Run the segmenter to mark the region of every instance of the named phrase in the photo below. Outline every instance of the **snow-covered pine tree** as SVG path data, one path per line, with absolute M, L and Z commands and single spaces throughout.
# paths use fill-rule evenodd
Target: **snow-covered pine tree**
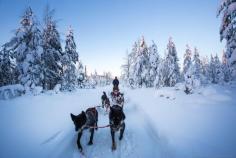
M 112 76 L 111 72 L 104 72 L 105 81 L 105 85 L 110 85 L 112 82 Z
M 229 65 L 227 62 L 227 60 L 225 52 L 223 52 L 222 59 L 222 71 L 224 75 L 223 79 L 224 77 L 224 82 L 229 82 L 231 79 L 231 75 Z
M 128 85 L 129 85 L 130 74 L 131 64 L 131 56 L 128 52 L 127 50 L 126 55 L 126 57 L 124 59 L 124 63 L 121 67 L 122 71 L 122 73 L 121 77 L 125 84 Z
M 141 38 L 140 44 L 138 48 L 138 53 L 137 58 L 134 65 L 134 70 L 133 75 L 135 84 L 137 87 L 141 87 L 145 86 L 147 87 L 149 86 L 148 83 L 149 67 L 148 56 L 148 49 L 146 43 L 144 39 L 144 37 Z
M 13 61 L 11 60 L 13 60 L 12 55 L 9 50 L 6 50 L 6 46 L 4 45 L 3 44 L 3 48 L 0 52 L 0 87 L 3 86 L 11 84 L 14 84 L 16 81 L 15 75 L 16 71 L 15 67 L 16 67 Z
M 222 69 L 221 64 L 218 56 L 217 54 L 214 58 L 211 54 L 211 59 L 209 67 L 210 81 L 215 84 L 219 83 L 223 81 L 223 75 L 222 71 L 221 67 Z
M 204 84 L 208 84 L 210 80 L 210 72 L 209 74 L 210 70 L 209 72 L 210 67 L 210 63 L 208 57 L 209 56 L 204 56 L 206 57 L 202 57 L 201 62 L 202 71 L 203 77 L 202 75 L 203 79 L 202 77 L 202 83 Z
M 139 50 L 140 40 L 139 40 L 135 42 L 134 43 L 130 54 L 131 64 L 134 64 L 137 59 L 137 58 L 139 54 L 139 52 L 138 54 Z
M 217 16 L 223 15 L 222 16 L 222 20 L 220 30 L 220 34 L 221 42 L 224 38 L 226 41 L 226 57 L 231 70 L 233 79 L 236 79 L 236 1 L 234 0 L 222 0 L 219 7 Z
M 208 72 L 209 70 L 208 74 L 209 72 L 209 79 L 211 83 L 216 83 L 215 79 L 216 77 L 215 78 L 216 73 L 215 66 L 214 58 L 211 53 L 211 57 Z
M 180 69 L 178 64 L 178 60 L 176 48 L 174 42 L 173 43 L 172 38 L 169 38 L 169 41 L 167 47 L 167 53 L 165 58 L 163 62 L 164 62 L 162 68 L 163 68 L 162 73 L 162 77 L 164 80 L 164 86 L 166 86 L 170 87 L 175 85 L 180 79 Z
M 158 76 L 156 76 L 156 82 L 158 82 L 158 85 L 156 85 L 156 88 L 163 87 L 165 86 L 165 81 L 168 76 L 169 73 L 167 68 L 169 63 L 165 60 L 167 58 L 165 57 L 165 59 L 160 59 L 160 63 L 157 72 L 158 70 Z M 166 54 L 165 52 L 165 56 L 168 56 Z
M 137 60 L 138 53 L 139 41 L 138 41 L 134 43 L 132 48 L 131 53 L 130 53 L 128 58 L 130 59 L 130 67 L 129 72 L 128 85 L 132 87 L 133 89 L 135 86 L 135 75 L 134 77 L 135 64 Z
M 43 73 L 42 77 L 43 83 L 43 88 L 46 90 L 50 90 L 54 88 L 57 84 L 61 83 L 62 77 L 62 65 L 61 63 L 62 53 L 63 55 L 60 41 L 60 37 L 59 33 L 57 29 L 56 22 L 53 18 L 53 16 L 54 10 L 50 11 L 48 6 L 45 12 L 44 22 L 45 22 L 43 30 L 43 46 L 42 63 Z
M 186 50 L 184 55 L 183 68 L 183 77 L 185 78 L 186 75 L 188 71 L 192 65 L 192 61 L 191 56 L 192 56 L 192 52 L 189 46 L 190 45 L 186 45 Z
M 78 54 L 76 50 L 76 45 L 74 39 L 73 31 L 70 27 L 66 36 L 66 41 L 65 39 L 66 44 L 65 46 L 65 50 L 62 57 L 63 76 L 62 83 L 62 90 L 70 91 L 74 90 L 76 85 L 77 85 L 76 66 L 75 65 L 77 61 L 78 63 Z
M 154 87 L 159 87 L 159 80 L 158 76 L 159 76 L 158 72 L 158 68 L 160 63 L 160 57 L 158 51 L 157 46 L 154 42 L 153 40 L 152 43 L 153 41 L 152 45 L 149 48 L 149 65 L 150 63 L 149 74 L 148 85 L 150 85 L 150 87 L 156 86 Z
M 199 84 L 204 83 L 203 70 L 203 66 L 202 68 L 199 52 L 198 50 L 195 46 L 194 51 L 193 63 L 192 61 L 193 65 L 193 73 L 195 82 L 199 81 L 198 82 Z
M 40 86 L 41 84 L 40 76 L 41 74 L 40 60 L 42 52 L 41 39 L 41 32 L 39 28 L 38 27 L 38 23 L 31 8 L 29 6 L 25 11 L 21 19 L 20 23 L 21 25 L 17 30 L 15 34 L 15 37 L 12 38 L 10 42 L 5 45 L 9 48 L 6 48 L 12 51 L 16 60 L 16 64 L 18 73 L 19 74 L 18 79 L 19 83 L 20 83 L 25 86 L 26 90 L 28 91 L 32 90 L 35 86 Z
M 197 62 L 199 62 L 200 65 L 200 62 L 199 55 L 195 47 L 194 54 L 194 58 L 192 62 L 192 52 L 189 46 L 187 44 L 186 46 L 186 50 L 184 55 L 183 72 L 183 76 L 185 83 L 185 90 L 186 94 L 194 93 L 193 92 L 193 90 L 194 88 L 199 86 L 200 82 L 199 76 L 195 76 L 196 72 L 196 66 L 199 66 L 194 64 Z M 199 61 L 196 61 L 196 59 L 199 59 Z
M 86 75 L 84 69 L 84 67 L 81 60 L 79 60 L 78 65 L 77 76 L 77 80 L 79 88 L 84 88 L 85 86 L 86 79 Z
M 224 75 L 222 71 L 222 65 L 217 54 L 216 55 L 214 58 L 216 73 L 215 77 L 216 76 L 215 82 L 216 80 L 216 83 L 222 83 L 224 80 Z
M 98 74 L 96 70 L 95 70 L 93 74 L 91 72 L 90 79 L 90 86 L 91 84 L 93 88 L 94 87 L 98 86 L 99 83 L 98 78 Z
M 194 85 L 194 80 L 193 71 L 191 70 L 193 70 L 191 66 L 187 71 L 184 76 L 185 84 L 185 90 L 184 90 L 186 94 L 190 94 L 193 93 Z
M 4 52 L 4 50 L 0 50 L 0 87 L 6 85 L 10 83 L 8 83 L 10 79 L 9 70 L 8 70 L 10 67 L 8 63 L 11 63 L 7 61 L 9 61 L 9 57 L 5 59 L 8 59 L 4 61 L 5 50 Z M 2 66 L 7 65 L 6 68 L 5 68 Z M 4 64 L 5 63 L 7 64 Z
M 72 62 L 73 62 L 75 65 L 77 61 L 78 63 L 79 57 L 78 53 L 76 49 L 76 45 L 74 39 L 74 35 L 73 30 L 70 26 L 67 34 L 66 37 L 65 53 L 66 51 L 67 53 L 70 57 Z
M 90 84 L 90 76 L 89 76 L 87 71 L 87 67 L 85 64 L 84 69 L 84 88 L 90 88 L 91 87 Z M 79 71 L 78 69 L 77 73 Z M 78 75 L 77 74 L 77 76 L 78 76 Z

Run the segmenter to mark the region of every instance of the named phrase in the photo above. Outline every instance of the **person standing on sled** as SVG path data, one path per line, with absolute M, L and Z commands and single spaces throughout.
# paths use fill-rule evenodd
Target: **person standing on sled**
M 119 83 L 119 81 L 116 76 L 115 79 L 113 81 L 113 91 L 116 90 L 120 91 L 119 90 L 119 87 L 118 89 Z

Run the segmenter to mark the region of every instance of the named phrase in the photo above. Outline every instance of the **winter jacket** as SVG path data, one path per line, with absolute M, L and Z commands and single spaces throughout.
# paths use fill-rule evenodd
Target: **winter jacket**
M 119 80 L 118 79 L 114 79 L 113 81 L 113 85 L 114 87 L 117 86 L 117 88 L 119 84 Z

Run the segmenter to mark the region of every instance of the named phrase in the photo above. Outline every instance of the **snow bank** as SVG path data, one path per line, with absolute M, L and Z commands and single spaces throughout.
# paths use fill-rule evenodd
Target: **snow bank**
M 39 86 L 36 86 L 36 88 L 35 86 L 33 90 L 32 88 L 32 94 L 34 95 L 38 95 L 43 92 L 43 87 Z
M 236 145 L 236 137 L 235 135 L 236 127 L 235 123 L 236 119 L 236 105 L 235 101 L 236 93 L 236 88 L 232 88 L 233 86 L 210 85 L 197 90 L 197 92 L 191 95 L 186 95 L 182 90 L 177 91 L 173 88 L 165 88 L 155 91 L 152 89 L 142 89 L 138 91 L 129 92 L 128 94 L 134 104 L 138 106 L 144 113 L 149 116 L 151 123 L 159 136 L 160 143 L 163 142 L 162 146 L 163 146 L 172 153 L 173 157 L 183 158 L 196 157 L 196 158 L 203 157 L 209 158 L 216 157 L 223 157 L 232 158 L 236 157 L 236 152 L 234 148 Z
M 17 85 L 12 85 L 4 86 L 0 87 L 0 99 L 8 99 L 15 98 L 15 97 L 23 95 L 25 92 L 25 90 L 23 86 L 19 84 L 15 84 Z

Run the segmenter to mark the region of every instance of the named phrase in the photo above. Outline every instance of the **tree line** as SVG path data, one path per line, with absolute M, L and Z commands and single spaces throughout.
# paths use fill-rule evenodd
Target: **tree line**
M 57 23 L 53 16 L 54 14 L 54 10 L 50 10 L 48 6 L 46 9 L 42 27 L 41 29 L 38 21 L 31 8 L 29 6 L 24 12 L 20 20 L 20 26 L 16 30 L 14 35 L 9 42 L 7 42 L 1 47 L 0 54 L 0 86 L 16 84 L 21 84 L 29 91 L 40 85 L 45 90 L 52 90 L 57 84 L 61 84 L 61 90 L 73 90 L 78 85 L 82 85 L 85 81 L 85 75 L 84 68 L 81 61 L 79 61 L 79 55 L 77 51 L 72 28 L 70 27 L 67 32 L 65 42 L 65 47 L 63 51 L 59 32 L 57 28 Z
M 183 62 L 182 71 L 180 70 L 179 59 L 177 55 L 176 47 L 171 37 L 168 42 L 164 57 L 162 59 L 159 53 L 155 42 L 148 46 L 143 36 L 142 38 L 137 40 L 133 45 L 131 52 L 126 54 L 125 62 L 122 66 L 122 78 L 128 86 L 135 88 L 140 87 L 153 87 L 157 88 L 162 87 L 170 87 L 174 86 L 179 82 L 184 82 L 190 78 L 193 82 L 193 86 L 198 86 L 202 84 L 213 83 L 217 83 L 228 82 L 232 79 L 230 70 L 225 53 L 223 53 L 222 62 L 221 62 L 217 54 L 216 56 L 211 55 L 210 61 L 207 57 L 200 57 L 198 49 L 195 47 L 193 51 L 187 44 Z

